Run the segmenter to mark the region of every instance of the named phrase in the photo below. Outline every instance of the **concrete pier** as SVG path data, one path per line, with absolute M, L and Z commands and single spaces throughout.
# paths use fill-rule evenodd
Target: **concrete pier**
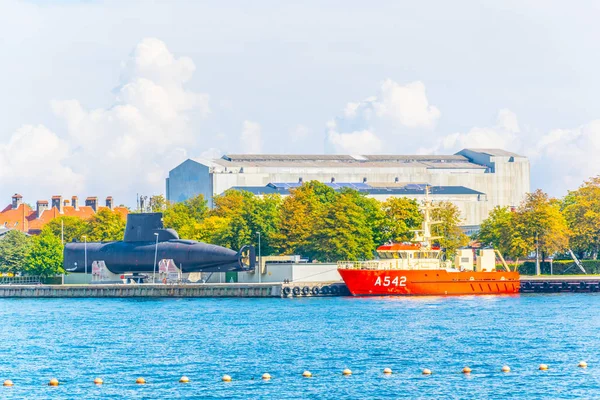
M 547 293 L 570 292 L 600 292 L 600 275 L 545 275 L 543 276 L 521 276 L 520 289 L 520 293 Z
M 205 284 L 100 284 L 78 285 L 0 285 L 0 298 L 94 298 L 165 297 L 186 298 L 215 297 L 274 298 L 295 297 L 339 296 L 349 294 L 343 283 L 308 283 L 304 282 L 300 284 L 266 283 L 255 283 L 251 284 L 239 283 Z

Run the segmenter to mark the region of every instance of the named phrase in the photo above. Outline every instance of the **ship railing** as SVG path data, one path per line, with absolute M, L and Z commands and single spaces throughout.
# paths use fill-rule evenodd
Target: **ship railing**
M 424 260 L 420 260 L 420 263 L 402 263 L 401 260 L 386 260 L 356 261 L 339 261 L 337 264 L 339 269 L 375 270 L 393 270 L 404 269 L 408 270 L 429 269 L 436 269 L 443 268 L 440 264 L 438 259 L 431 259 L 429 263 Z
M 369 269 L 374 270 L 381 269 L 380 263 L 376 261 L 340 261 L 336 263 L 338 264 L 338 269 Z

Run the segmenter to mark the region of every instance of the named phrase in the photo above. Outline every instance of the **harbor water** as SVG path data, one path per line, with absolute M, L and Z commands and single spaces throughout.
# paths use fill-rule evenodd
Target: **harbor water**
M 50 399 L 99 398 L 236 398 L 240 399 L 327 398 L 335 399 L 384 398 L 462 399 L 533 398 L 600 398 L 600 295 L 594 293 L 532 294 L 512 296 L 355 298 L 351 297 L 276 299 L 212 298 L 192 299 L 0 299 L 0 380 L 11 379 L 14 387 L 0 387 L 0 399 L 41 398 Z M 49 387 L 46 383 L 55 376 L 60 382 L 60 387 Z M 180 384 L 177 380 L 184 375 L 190 378 L 190 384 Z M 271 381 L 261 381 L 261 375 L 267 371 L 272 377 Z M 145 386 L 134 383 L 139 376 L 147 379 Z M 499 371 L 504 364 L 511 367 L 510 374 Z M 352 376 L 341 376 L 344 368 L 352 369 Z M 313 378 L 302 378 L 304 370 L 312 371 Z M 221 382 L 223 374 L 231 375 L 232 382 Z M 93 385 L 95 377 L 104 379 L 104 385 Z M 577 368 L 581 360 L 587 361 L 589 368 Z M 537 370 L 541 363 L 548 364 L 549 371 Z M 434 373 L 428 377 L 421 374 L 425 367 Z M 468 365 L 473 372 L 467 375 L 460 373 Z M 389 367 L 395 372 L 387 376 L 381 372 Z

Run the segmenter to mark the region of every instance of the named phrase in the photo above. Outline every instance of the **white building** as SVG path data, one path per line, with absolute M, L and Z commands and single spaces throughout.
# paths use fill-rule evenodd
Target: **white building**
M 178 202 L 200 194 L 204 195 L 211 207 L 213 196 L 221 194 L 229 189 L 247 190 L 257 194 L 274 193 L 289 194 L 289 189 L 302 183 L 314 180 L 329 184 L 335 188 L 349 186 L 365 192 L 369 196 L 382 200 L 391 196 L 400 196 L 420 199 L 423 195 L 422 187 L 414 184 L 428 184 L 433 186 L 432 191 L 435 200 L 450 200 L 460 208 L 466 228 L 476 228 L 495 206 L 517 206 L 530 190 L 530 166 L 527 158 L 507 151 L 496 149 L 465 149 L 454 155 L 249 155 L 224 155 L 221 159 L 199 160 L 189 159 L 170 171 L 166 183 L 167 200 Z

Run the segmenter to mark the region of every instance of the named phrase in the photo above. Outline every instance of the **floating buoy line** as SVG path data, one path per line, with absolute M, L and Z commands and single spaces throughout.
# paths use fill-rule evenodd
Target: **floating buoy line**
M 10 388 L 14 386 L 19 386 L 10 379 L 3 380 L 3 386 Z M 48 386 L 55 387 L 61 385 L 57 378 L 52 378 L 47 383 Z M 456 371 L 469 376 L 473 371 L 470 367 L 466 366 L 461 370 Z M 346 368 L 341 371 L 341 375 L 347 377 L 353 376 L 353 371 L 348 368 Z M 298 375 L 304 378 L 313 378 L 313 375 L 308 369 Z M 144 385 L 147 383 L 144 377 L 138 377 L 133 383 L 140 385 Z M 232 376 L 225 374 L 221 376 L 221 381 L 226 382 L 232 382 L 233 380 Z M 540 364 L 537 369 L 540 371 L 547 371 L 551 369 L 548 364 Z M 175 382 L 184 383 L 190 383 L 191 379 L 184 375 Z M 503 365 L 499 371 L 505 374 L 511 372 L 511 368 L 507 365 Z M 387 367 L 382 370 L 384 376 L 389 376 L 394 373 L 391 368 Z M 429 376 L 433 374 L 432 370 L 427 368 L 421 369 L 421 374 L 424 375 Z M 98 385 L 98 386 L 104 384 L 103 378 L 98 377 L 93 380 L 93 384 Z M 272 377 L 269 373 L 265 373 L 260 377 L 264 381 L 271 381 Z M 576 366 L 580 368 L 587 368 L 588 366 L 587 361 L 580 361 Z

